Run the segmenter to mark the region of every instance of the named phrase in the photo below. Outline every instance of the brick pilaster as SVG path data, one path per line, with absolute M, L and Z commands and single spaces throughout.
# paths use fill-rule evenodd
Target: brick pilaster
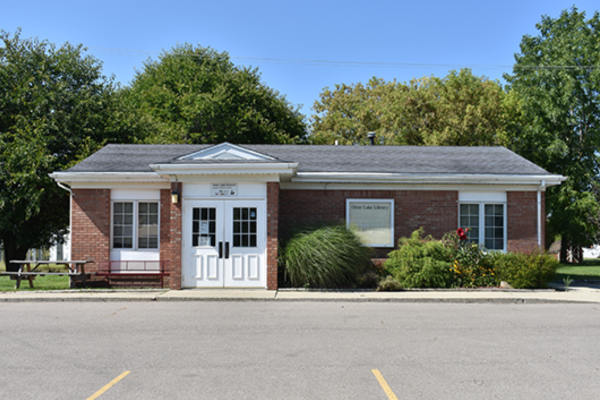
M 170 192 L 168 203 L 170 206 L 170 216 L 169 227 L 170 243 L 168 253 L 169 254 L 168 259 L 170 263 L 170 289 L 177 290 L 181 289 L 181 277 L 182 267 L 181 262 L 182 250 L 181 246 L 182 240 L 182 197 L 181 199 L 182 186 L 181 182 L 173 182 L 171 185 L 171 190 L 177 190 L 180 194 L 178 204 L 172 204 L 170 197 Z
M 160 189 L 160 244 L 160 261 L 167 261 L 169 265 L 169 272 L 171 269 L 171 252 L 170 254 L 171 238 L 170 224 L 171 218 L 171 198 L 170 189 Z M 165 287 L 170 287 L 170 277 L 165 277 L 164 284 Z
M 278 235 L 279 213 L 279 182 L 267 182 L 267 267 L 267 290 L 276 290 L 278 287 L 278 264 L 277 260 L 278 256 Z

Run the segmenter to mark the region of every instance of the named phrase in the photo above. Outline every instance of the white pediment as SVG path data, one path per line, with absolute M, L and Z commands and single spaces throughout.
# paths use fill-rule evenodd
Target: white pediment
M 259 153 L 225 142 L 191 154 L 180 157 L 179 160 L 204 160 L 208 161 L 213 160 L 252 161 L 271 161 L 276 159 L 272 157 Z

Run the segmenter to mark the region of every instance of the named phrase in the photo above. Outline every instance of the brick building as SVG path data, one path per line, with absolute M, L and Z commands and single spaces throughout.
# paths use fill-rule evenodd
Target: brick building
M 436 238 L 459 227 L 469 228 L 469 239 L 493 251 L 523 251 L 543 245 L 545 220 L 544 194 L 546 187 L 560 184 L 565 177 L 551 174 L 503 147 L 319 146 L 285 145 L 235 145 L 224 143 L 219 145 L 109 145 L 70 169 L 52 174 L 53 179 L 71 190 L 71 259 L 88 259 L 96 262 L 114 260 L 147 262 L 169 260 L 171 271 L 168 283 L 172 289 L 220 287 L 277 289 L 277 242 L 298 227 L 311 223 L 334 222 L 356 226 L 366 245 L 382 256 L 394 248 L 399 238 L 421 227 Z

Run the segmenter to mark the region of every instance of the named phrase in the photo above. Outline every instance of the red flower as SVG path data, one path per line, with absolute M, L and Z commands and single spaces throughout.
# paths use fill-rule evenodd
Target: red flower
M 466 234 L 467 231 L 468 233 L 468 229 L 459 228 L 457 231 L 458 236 L 461 241 L 463 240 L 467 240 L 468 238 Z

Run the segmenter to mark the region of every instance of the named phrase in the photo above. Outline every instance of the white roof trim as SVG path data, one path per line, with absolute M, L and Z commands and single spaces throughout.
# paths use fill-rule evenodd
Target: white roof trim
M 261 163 L 243 164 L 235 163 L 233 164 L 150 164 L 151 168 L 161 175 L 178 175 L 201 174 L 209 174 L 213 175 L 220 174 L 289 174 L 294 174 L 299 164 L 295 163 Z
M 48 175 L 57 181 L 66 183 L 69 182 L 164 182 L 169 180 L 154 172 L 55 172 Z
M 563 176 L 557 175 L 460 174 L 409 174 L 387 173 L 297 173 L 298 163 L 283 163 L 219 164 L 153 164 L 149 166 L 157 172 L 55 172 L 48 175 L 59 182 L 70 184 L 76 182 L 99 182 L 161 183 L 169 182 L 171 175 L 183 176 L 202 175 L 279 175 L 284 180 L 289 180 L 293 183 L 363 183 L 402 184 L 487 185 L 532 185 L 545 187 L 558 185 L 567 179 Z
M 227 142 L 225 142 L 218 145 L 213 146 L 178 158 L 178 160 L 245 160 L 268 161 L 272 161 L 276 160 L 275 158 L 231 144 Z
M 566 180 L 566 177 L 559 175 L 519 175 L 497 174 L 409 174 L 387 173 L 320 173 L 316 172 L 304 173 L 301 172 L 292 178 L 292 182 L 297 183 L 327 182 L 334 183 L 352 182 L 359 183 L 397 183 L 444 184 L 479 184 L 483 185 L 504 184 L 513 184 L 538 185 L 553 186 L 557 185 Z

